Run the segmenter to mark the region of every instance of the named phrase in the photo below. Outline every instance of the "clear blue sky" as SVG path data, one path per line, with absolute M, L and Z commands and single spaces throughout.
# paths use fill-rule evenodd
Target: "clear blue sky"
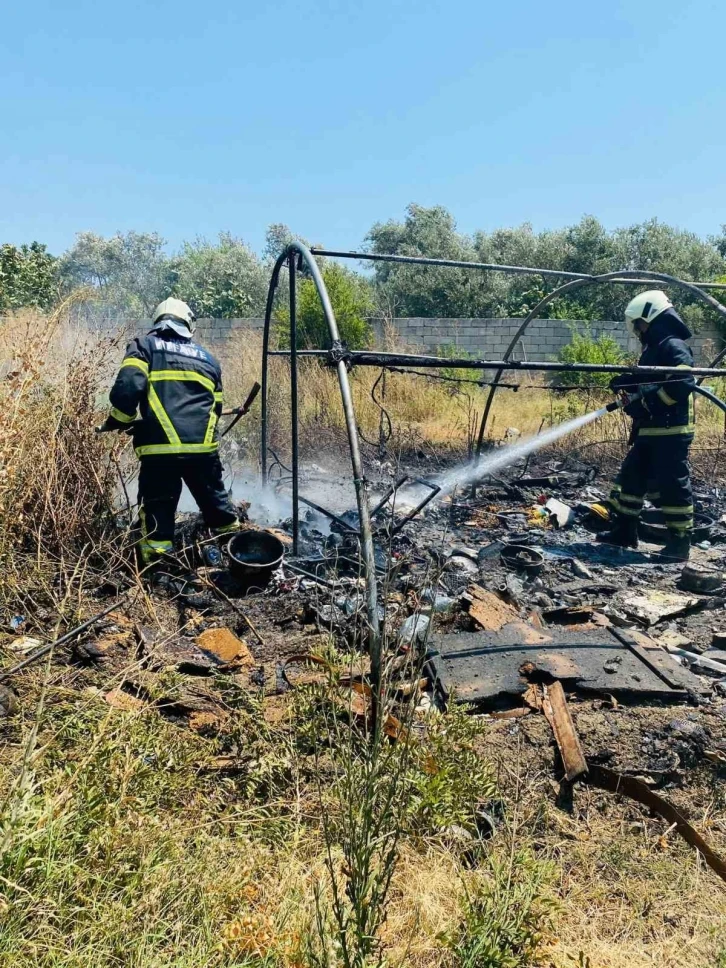
M 358 247 L 373 221 L 402 216 L 408 202 L 448 206 L 465 232 L 530 221 L 538 228 L 562 226 L 589 212 L 611 227 L 655 216 L 706 235 L 726 221 L 726 3 L 722 0 L 616 0 L 600 3 L 533 0 L 497 4 L 471 0 L 371 0 L 356 3 L 331 0 L 210 0 L 41 1 L 5 2 L 0 20 L 0 241 L 46 241 L 56 253 L 71 244 L 76 231 L 157 230 L 175 247 L 182 239 L 229 230 L 260 248 L 268 223 L 282 221 L 304 236 L 331 246 Z

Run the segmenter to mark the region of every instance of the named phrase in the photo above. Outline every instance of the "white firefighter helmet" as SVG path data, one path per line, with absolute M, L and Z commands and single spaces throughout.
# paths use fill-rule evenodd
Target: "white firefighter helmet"
M 193 332 L 194 314 L 188 304 L 181 300 L 173 297 L 169 297 L 158 304 L 153 314 L 152 325 L 156 325 L 163 317 L 170 317 L 164 321 L 171 328 L 183 336 L 190 336 Z
M 673 305 L 664 292 L 660 290 L 650 290 L 641 293 L 634 297 L 628 304 L 625 310 L 625 321 L 635 328 L 637 323 L 644 323 L 646 328 L 656 317 Z

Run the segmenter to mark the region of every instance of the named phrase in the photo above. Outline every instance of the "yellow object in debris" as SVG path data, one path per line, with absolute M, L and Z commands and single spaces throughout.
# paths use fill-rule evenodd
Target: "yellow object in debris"
M 527 509 L 526 514 L 527 518 L 527 522 L 530 526 L 534 526 L 544 528 L 548 528 L 550 525 L 549 517 L 545 509 L 542 505 L 535 505 Z
M 611 514 L 610 510 L 604 505 L 595 503 L 588 505 L 590 511 L 591 511 L 599 517 L 606 521 L 610 521 Z

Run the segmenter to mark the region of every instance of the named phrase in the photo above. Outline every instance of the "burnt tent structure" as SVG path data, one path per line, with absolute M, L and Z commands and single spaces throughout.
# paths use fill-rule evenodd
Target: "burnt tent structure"
M 476 455 L 481 453 L 494 396 L 504 373 L 510 370 L 522 371 L 635 374 L 665 377 L 669 368 L 600 364 L 519 361 L 513 359 L 513 353 L 532 322 L 557 297 L 584 286 L 613 283 L 629 286 L 656 283 L 685 290 L 704 302 L 726 319 L 726 307 L 706 290 L 726 290 L 726 284 L 685 281 L 663 273 L 629 270 L 591 275 L 549 269 L 403 256 L 310 248 L 297 241 L 289 244 L 274 263 L 268 292 L 263 332 L 261 462 L 263 484 L 267 483 L 269 460 L 268 434 L 269 426 L 268 395 L 269 360 L 271 356 L 289 359 L 291 395 L 291 456 L 293 553 L 297 554 L 299 547 L 300 503 L 311 504 L 299 491 L 298 388 L 298 360 L 301 356 L 318 358 L 337 373 L 349 445 L 358 516 L 358 532 L 363 573 L 366 583 L 366 607 L 372 680 L 379 682 L 381 659 L 381 638 L 371 510 L 348 371 L 357 366 L 404 369 L 409 368 L 434 369 L 442 366 L 442 360 L 435 356 L 348 349 L 341 340 L 335 314 L 315 256 L 358 261 L 401 263 L 426 267 L 448 267 L 470 271 L 533 275 L 557 283 L 525 317 L 500 360 L 446 359 L 447 367 L 493 373 L 484 410 L 478 429 Z M 316 287 L 329 332 L 329 346 L 299 351 L 297 345 L 297 275 L 304 270 Z M 272 313 L 282 271 L 285 267 L 288 271 L 289 327 L 289 350 L 270 349 Z M 690 372 L 701 379 L 725 374 L 719 365 L 726 355 L 726 348 L 706 367 L 696 367 Z M 319 508 L 325 514 L 334 519 L 336 515 Z

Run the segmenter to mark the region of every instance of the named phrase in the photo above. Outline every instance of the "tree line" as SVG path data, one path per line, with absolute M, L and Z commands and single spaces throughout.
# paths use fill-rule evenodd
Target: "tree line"
M 228 232 L 214 240 L 196 239 L 170 254 L 161 235 L 154 233 L 121 232 L 109 237 L 82 231 L 68 251 L 55 256 L 41 243 L 0 245 L 0 313 L 27 307 L 49 309 L 76 290 L 85 289 L 94 295 L 95 312 L 111 317 L 146 317 L 158 301 L 172 294 L 187 301 L 199 317 L 242 317 L 263 315 L 272 261 L 294 237 L 289 227 L 277 223 L 268 229 L 262 254 Z M 726 277 L 726 225 L 717 236 L 703 238 L 655 219 L 610 231 L 591 215 L 566 228 L 536 232 L 530 224 L 468 234 L 459 231 L 452 215 L 443 206 L 425 207 L 411 204 L 402 219 L 374 223 L 361 245 L 365 251 L 546 268 L 596 274 L 623 269 L 661 271 L 688 280 L 716 281 Z M 397 264 L 375 263 L 360 271 L 323 259 L 322 270 L 345 335 L 353 345 L 366 342 L 366 316 L 483 317 L 524 316 L 553 285 L 540 277 Z M 621 319 L 625 294 L 621 286 L 584 287 L 550 304 L 545 314 L 555 319 Z M 301 344 L 314 343 L 320 336 L 321 318 L 311 281 L 302 279 L 299 301 Z M 689 297 L 678 292 L 677 303 L 689 323 L 697 329 L 709 311 Z

